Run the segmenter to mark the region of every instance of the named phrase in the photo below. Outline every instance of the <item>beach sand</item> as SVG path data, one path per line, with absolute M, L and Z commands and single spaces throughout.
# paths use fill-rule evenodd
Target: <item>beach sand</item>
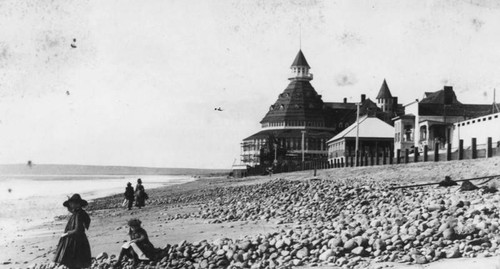
M 277 219 L 215 223 L 211 219 L 193 218 L 188 215 L 199 212 L 205 203 L 181 203 L 149 205 L 142 209 L 135 208 L 130 211 L 120 207 L 121 194 L 96 200 L 88 209 L 92 222 L 87 232 L 94 257 L 103 252 L 117 255 L 122 244 L 128 239 L 126 221 L 131 218 L 140 218 L 153 244 L 157 247 L 176 244 L 183 240 L 190 242 L 205 240 L 212 241 L 222 238 L 240 239 L 274 232 L 292 227 L 294 223 L 281 224 Z M 405 184 L 416 182 L 436 182 L 448 175 L 455 179 L 500 174 L 499 157 L 485 160 L 453 161 L 449 162 L 352 168 L 318 170 L 318 178 L 333 180 L 355 179 L 360 180 L 390 180 Z M 23 268 L 34 264 L 49 263 L 66 222 L 65 218 L 52 220 L 52 216 L 46 216 L 45 222 L 29 229 L 17 228 L 14 232 L 5 227 L 0 228 L 1 233 L 9 232 L 10 240 L 0 244 L 0 267 L 5 268 Z M 203 178 L 193 182 L 150 190 L 150 202 L 169 197 L 188 197 L 207 189 L 256 184 L 266 182 L 278 178 L 293 180 L 305 180 L 313 178 L 312 171 L 306 171 L 268 176 L 252 177 L 241 179 L 211 178 Z M 500 261 L 498 257 L 447 259 L 423 265 L 412 265 L 396 263 L 371 264 L 372 268 L 381 268 L 385 266 L 396 268 L 429 268 L 433 269 L 448 268 L 500 268 Z M 337 268 L 330 266 L 319 266 L 318 268 Z M 305 266 L 297 268 L 310 268 Z

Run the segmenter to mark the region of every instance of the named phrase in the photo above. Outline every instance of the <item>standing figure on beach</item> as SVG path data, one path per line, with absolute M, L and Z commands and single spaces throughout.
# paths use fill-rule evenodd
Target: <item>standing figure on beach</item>
M 133 259 L 133 265 L 137 265 L 140 260 L 147 261 L 153 259 L 156 252 L 156 250 L 153 245 L 150 241 L 147 233 L 141 226 L 141 221 L 138 219 L 132 219 L 128 221 L 130 241 L 126 242 L 123 246 L 118 257 L 117 263 L 113 264 L 113 268 L 119 268 L 125 255 L 128 259 Z
M 136 205 L 140 210 L 140 208 L 145 206 L 145 200 L 149 198 L 148 197 L 147 192 L 146 194 L 143 184 L 142 186 L 142 181 L 140 177 L 137 181 L 137 184 L 135 190 L 136 201 Z
M 128 181 L 127 186 L 124 194 L 126 201 L 127 199 L 128 205 L 127 203 L 128 209 L 128 210 L 132 210 L 130 209 L 132 208 L 135 196 L 134 193 L 134 188 L 133 188 L 131 183 L 129 182 Z
M 88 205 L 87 201 L 82 199 L 79 194 L 75 194 L 62 204 L 67 207 L 68 211 L 72 213 L 71 217 L 69 219 L 64 232 L 61 236 L 55 253 L 54 262 L 65 266 L 71 269 L 76 268 L 86 268 L 91 266 L 91 251 L 89 242 L 85 233 L 85 229 L 88 229 L 91 221 L 89 215 L 81 208 Z

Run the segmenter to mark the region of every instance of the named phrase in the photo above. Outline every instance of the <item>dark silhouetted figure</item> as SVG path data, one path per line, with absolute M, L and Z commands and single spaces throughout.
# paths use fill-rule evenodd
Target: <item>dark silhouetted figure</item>
M 126 201 L 127 199 L 128 205 L 128 210 L 131 210 L 135 198 L 134 189 L 132 186 L 133 185 L 129 182 L 128 181 L 127 186 L 124 194 Z
M 85 233 L 85 229 L 88 229 L 91 221 L 89 215 L 81 208 L 88 205 L 87 201 L 82 199 L 79 194 L 74 194 L 73 196 L 63 203 L 63 204 L 72 214 L 60 239 L 55 253 L 54 262 L 65 266 L 71 269 L 76 268 L 86 268 L 91 266 L 91 251 L 89 242 Z
M 140 178 L 137 180 L 137 184 L 135 190 L 135 195 L 136 205 L 140 210 L 140 208 L 145 206 L 145 200 L 149 198 L 148 197 L 147 192 L 146 194 L 143 184 L 142 186 L 142 181 Z

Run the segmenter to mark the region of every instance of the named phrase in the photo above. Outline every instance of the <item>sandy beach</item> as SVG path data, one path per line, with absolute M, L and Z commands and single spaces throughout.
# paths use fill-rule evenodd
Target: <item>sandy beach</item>
M 315 178 L 310 171 L 239 179 L 215 178 L 202 178 L 192 182 L 149 190 L 150 199 L 146 208 L 128 211 L 121 207 L 122 193 L 96 199 L 87 208 L 92 220 L 88 235 L 94 258 L 105 252 L 110 256 L 118 254 L 121 244 L 127 240 L 126 221 L 131 218 L 140 218 L 154 245 L 161 248 L 167 245 L 191 248 L 206 241 L 209 246 L 228 239 L 236 243 L 246 240 L 256 242 L 265 236 L 278 237 L 299 230 L 314 230 L 310 234 L 310 241 L 314 241 L 314 231 L 321 222 L 322 229 L 330 229 L 329 219 L 335 218 L 335 214 L 329 215 L 329 209 L 308 212 L 311 208 L 306 204 L 311 200 L 326 201 L 330 198 L 309 193 L 313 184 L 329 184 L 333 186 L 349 185 L 358 188 L 381 187 L 382 193 L 387 186 L 440 181 L 447 175 L 458 179 L 500 174 L 499 158 L 492 159 L 399 165 L 320 170 Z M 354 259 L 352 255 L 345 255 L 346 263 L 341 262 L 343 256 L 321 259 L 322 250 L 312 248 L 308 257 L 297 258 L 298 254 L 280 252 L 284 255 L 296 255 L 287 264 L 300 268 L 318 267 L 329 268 L 382 268 L 386 266 L 394 268 L 480 268 L 499 268 L 498 249 L 483 249 L 472 252 L 465 251 L 452 259 L 444 258 L 434 258 L 418 264 L 413 253 L 410 259 L 403 255 L 412 249 L 424 249 L 426 245 L 417 245 L 407 250 L 401 250 L 401 255 L 389 261 L 384 260 L 387 250 L 376 257 L 371 252 Z M 13 239 L 0 245 L 0 263 L 5 268 L 23 268 L 49 263 L 65 224 L 64 216 L 20 232 Z M 265 209 L 284 200 L 282 194 L 267 188 L 277 185 L 284 189 L 296 186 L 294 191 L 301 190 L 302 186 L 310 186 L 302 191 L 309 196 L 303 198 L 292 207 L 302 210 L 280 211 Z M 451 199 L 471 200 L 481 196 L 478 191 L 459 193 L 457 187 L 437 190 L 436 194 L 441 200 Z M 488 194 L 486 203 L 499 201 L 500 194 Z M 450 246 L 463 242 L 457 239 L 442 247 L 444 254 Z M 201 263 L 186 262 L 184 267 L 203 268 Z M 423 193 L 437 188 L 433 186 L 418 189 Z M 498 230 L 494 229 L 487 236 L 498 238 Z M 254 211 L 256 202 L 261 200 L 260 211 Z M 98 261 L 104 264 L 113 263 L 111 258 Z M 306 232 L 301 234 L 303 240 L 309 240 Z M 280 267 L 266 262 L 264 267 Z M 177 257 L 179 261 L 187 261 L 182 255 Z M 313 178 L 319 179 L 321 183 L 314 183 Z M 401 208 L 406 206 L 402 200 Z M 276 244 L 275 239 L 268 239 Z M 350 260 L 357 260 L 353 265 Z M 235 261 L 227 261 L 237 265 Z

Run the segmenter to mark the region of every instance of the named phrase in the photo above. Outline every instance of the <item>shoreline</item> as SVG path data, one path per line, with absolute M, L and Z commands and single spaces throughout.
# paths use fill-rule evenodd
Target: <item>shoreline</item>
M 136 209 L 129 211 L 119 208 L 121 194 L 95 199 L 87 209 L 92 219 L 91 227 L 87 234 L 91 243 L 94 258 L 103 252 L 117 255 L 123 242 L 127 240 L 125 222 L 132 217 L 140 218 L 154 245 L 161 248 L 167 245 L 189 248 L 201 242 L 211 249 L 223 238 L 228 238 L 237 245 L 238 240 L 262 240 L 268 236 L 271 241 L 276 237 L 288 236 L 290 230 L 313 240 L 320 223 L 318 220 L 323 219 L 321 229 L 330 229 L 335 236 L 335 227 L 327 222 L 336 215 L 324 218 L 317 215 L 311 223 L 311 217 L 303 218 L 304 211 L 298 209 L 308 207 L 303 202 L 313 199 L 324 202 L 327 197 L 314 195 L 301 198 L 302 203 L 292 207 L 297 217 L 291 218 L 284 217 L 289 213 L 279 211 L 258 213 L 252 208 L 265 207 L 273 208 L 285 199 L 287 188 L 300 188 L 317 184 L 334 184 L 331 186 L 350 186 L 363 189 L 370 185 L 378 185 L 382 189 L 374 189 L 375 193 L 380 192 L 391 183 L 404 184 L 442 180 L 445 175 L 451 175 L 452 179 L 456 179 L 500 173 L 498 158 L 486 160 L 420 164 L 403 166 L 365 167 L 350 169 L 340 169 L 318 170 L 319 181 L 313 180 L 312 172 L 308 171 L 238 179 L 214 178 L 202 178 L 182 184 L 158 188 L 148 191 L 150 198 L 148 205 L 141 210 Z M 18 264 L 11 260 L 12 264 L 3 266 L 9 268 L 27 266 L 34 263 L 46 263 L 51 256 L 48 252 L 57 245 L 57 235 L 64 230 L 65 220 L 51 222 L 49 227 L 37 227 L 44 234 L 36 239 L 18 240 L 11 252 L 0 247 L 0 251 L 7 251 L 9 257 L 19 258 Z M 440 259 L 436 262 L 428 261 L 423 265 L 405 262 L 387 263 L 381 260 L 384 255 L 378 258 L 370 256 L 359 259 L 360 264 L 373 267 L 385 265 L 396 268 L 443 268 L 443 264 L 456 264 L 455 259 Z M 317 254 L 311 253 L 298 261 L 290 260 L 298 268 L 307 268 L 314 266 L 328 268 L 339 263 L 339 258 L 332 258 L 335 262 L 327 262 L 319 259 L 320 249 Z M 493 257 L 466 259 L 458 264 L 464 267 L 453 265 L 458 268 L 470 268 L 477 263 L 486 268 L 492 264 L 498 265 L 498 252 L 492 252 Z M 436 190 L 436 195 L 445 195 L 455 199 L 454 193 L 447 190 Z M 434 189 L 428 188 L 417 192 L 425 195 L 425 190 L 434 192 Z M 498 200 L 498 193 L 486 197 Z M 314 233 L 306 235 L 302 233 L 309 229 Z M 463 197 L 468 197 L 473 194 L 465 193 Z M 274 195 L 280 195 L 278 200 L 274 199 Z M 185 262 L 181 255 L 177 259 Z M 249 203 L 240 206 L 239 202 Z M 397 260 L 405 257 L 396 256 Z M 281 182 L 278 178 L 287 179 Z M 103 264 L 110 260 L 102 260 Z M 328 190 L 320 187 L 321 191 Z

